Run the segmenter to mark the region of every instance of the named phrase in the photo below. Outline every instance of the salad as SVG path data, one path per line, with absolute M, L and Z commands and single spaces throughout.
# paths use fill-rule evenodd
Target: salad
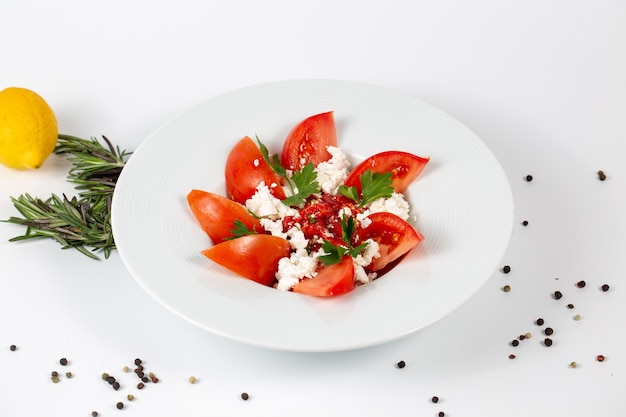
M 287 136 L 280 154 L 272 154 L 259 138 L 243 137 L 231 150 L 225 164 L 226 196 L 197 189 L 188 192 L 187 200 L 192 213 L 214 245 L 200 252 L 206 257 L 241 276 L 273 288 L 315 296 L 334 296 L 346 293 L 384 274 L 424 238 L 408 221 L 411 215 L 409 204 L 403 193 L 422 171 L 430 159 L 400 151 L 387 151 L 376 154 L 359 163 L 352 170 L 346 155 L 337 145 L 334 113 L 330 111 L 309 117 L 297 124 Z

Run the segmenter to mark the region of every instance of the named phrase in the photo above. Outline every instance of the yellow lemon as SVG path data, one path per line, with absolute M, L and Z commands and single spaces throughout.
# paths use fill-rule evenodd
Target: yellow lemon
M 19 169 L 34 169 L 39 168 L 54 150 L 58 137 L 58 130 L 57 121 L 53 111 L 43 98 L 29 89 L 17 87 L 10 87 L 0 91 L 0 163 L 8 167 Z

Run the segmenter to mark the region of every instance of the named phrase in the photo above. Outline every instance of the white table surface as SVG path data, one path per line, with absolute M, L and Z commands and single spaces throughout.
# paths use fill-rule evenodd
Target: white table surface
M 170 313 L 140 289 L 116 254 L 98 263 L 74 251 L 62 251 L 54 241 L 7 242 L 24 231 L 20 226 L 0 223 L 0 416 L 89 416 L 94 409 L 102 416 L 347 416 L 436 416 L 440 410 L 450 417 L 491 416 L 617 416 L 626 414 L 626 287 L 626 219 L 626 2 L 606 0 L 587 2 L 555 1 L 327 1 L 152 1 L 4 0 L 0 5 L 0 88 L 19 85 L 39 92 L 55 110 L 62 133 L 85 137 L 105 135 L 123 148 L 133 150 L 161 123 L 217 94 L 248 85 L 284 79 L 313 78 L 352 80 L 388 87 L 433 103 L 465 123 L 494 151 L 509 178 L 515 199 L 515 228 L 502 264 L 513 268 L 508 275 L 497 270 L 480 292 L 448 317 L 412 335 L 384 345 L 337 353 L 287 353 L 244 345 L 204 331 Z M 0 219 L 17 214 L 8 197 L 27 193 L 41 197 L 75 190 L 65 180 L 69 164 L 61 156 L 52 156 L 39 171 L 20 172 L 0 167 Z M 134 377 L 121 370 L 139 356 L 161 382 L 136 391 Z M 555 329 L 553 346 L 545 348 L 537 317 Z M 118 377 L 123 387 L 116 392 L 99 378 L 104 371 Z M 74 375 L 54 385 L 48 376 L 53 370 Z M 513 348 L 509 341 L 528 331 L 534 336 Z M 550 298 L 555 289 L 564 292 L 562 301 Z M 607 181 L 598 181 L 597 170 L 605 170 Z M 70 361 L 65 368 L 57 363 L 62 356 Z M 116 410 L 116 401 L 126 402 L 124 410 Z M 586 288 L 575 288 L 578 280 L 586 280 Z M 604 283 L 611 285 L 607 293 L 598 288 Z

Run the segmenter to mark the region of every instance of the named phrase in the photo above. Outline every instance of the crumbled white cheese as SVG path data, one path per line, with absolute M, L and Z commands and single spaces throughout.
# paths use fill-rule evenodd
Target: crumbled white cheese
M 389 212 L 396 215 L 406 221 L 409 217 L 410 207 L 408 203 L 402 194 L 394 192 L 390 198 L 379 198 L 368 205 L 363 217 L 372 213 L 381 212 Z
M 270 190 L 263 181 L 257 186 L 257 190 L 255 193 L 250 199 L 246 200 L 245 205 L 248 210 L 256 215 L 257 217 L 274 219 L 282 218 L 286 216 L 293 216 L 297 214 L 297 211 L 284 204 L 270 193 Z M 273 184 L 274 187 L 277 186 Z
M 360 254 L 353 258 L 353 261 L 355 273 L 355 280 L 362 283 L 366 283 L 375 278 L 376 277 L 376 273 L 367 274 L 364 268 L 371 263 L 374 258 L 380 257 L 379 246 L 377 242 L 372 239 L 368 239 L 364 242 L 368 244 L 367 245 L 363 253 L 364 254 Z
M 278 281 L 276 288 L 280 290 L 288 291 L 303 278 L 311 278 L 317 275 L 318 261 L 318 253 L 309 254 L 306 249 L 298 249 L 288 257 L 280 258 L 278 265 L 278 269 L 276 273 L 276 277 Z
M 316 168 L 317 174 L 317 178 L 321 191 L 329 194 L 336 195 L 339 187 L 347 177 L 350 164 L 344 152 L 338 148 L 333 146 L 328 146 L 327 149 L 331 155 L 331 159 L 327 161 L 319 163 Z

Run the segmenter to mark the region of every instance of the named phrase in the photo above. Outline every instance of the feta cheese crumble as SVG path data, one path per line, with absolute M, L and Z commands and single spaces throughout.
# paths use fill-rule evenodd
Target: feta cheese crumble
M 328 146 L 327 149 L 331 155 L 331 159 L 327 161 L 319 163 L 316 168 L 318 181 L 321 191 L 329 194 L 336 195 L 339 187 L 347 177 L 350 164 L 344 152 L 339 148 L 332 146 Z

